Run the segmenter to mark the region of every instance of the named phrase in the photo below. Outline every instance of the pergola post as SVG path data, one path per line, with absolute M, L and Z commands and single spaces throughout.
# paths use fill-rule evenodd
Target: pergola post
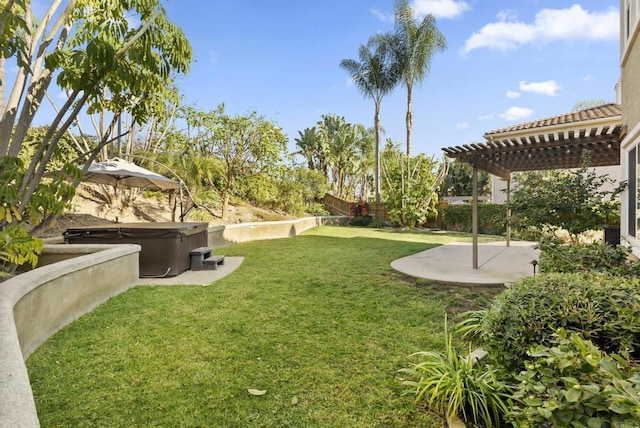
M 472 181 L 473 204 L 472 209 L 472 233 L 473 237 L 472 252 L 472 265 L 473 269 L 478 269 L 478 167 L 473 164 Z
M 511 174 L 509 174 L 509 178 L 507 178 L 506 183 L 506 198 L 508 209 L 507 207 L 506 216 L 506 246 L 510 248 L 510 225 L 511 211 L 509 207 L 511 192 Z

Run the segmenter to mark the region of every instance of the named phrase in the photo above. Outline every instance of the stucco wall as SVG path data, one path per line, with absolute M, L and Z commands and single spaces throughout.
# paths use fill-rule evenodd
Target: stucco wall
M 300 219 L 284 221 L 245 223 L 221 226 L 214 226 L 209 228 L 208 245 L 213 248 L 223 247 L 231 244 L 259 240 L 284 238 L 298 235 L 304 231 L 318 226 L 336 224 L 345 224 L 349 218 L 345 216 L 327 216 L 325 217 L 308 217 Z
M 19 275 L 0 284 L 0 427 L 38 427 L 39 423 L 28 376 L 24 361 L 31 353 L 51 335 L 80 316 L 88 312 L 111 297 L 136 285 L 138 278 L 138 245 L 76 245 L 64 245 L 61 252 L 70 257 L 75 247 L 81 255 L 75 258 L 44 266 Z M 56 253 L 56 249 L 46 245 L 42 253 Z
M 637 95 L 640 94 L 640 59 L 640 43 L 637 38 L 635 42 L 632 46 L 622 70 L 622 124 L 627 126 L 629 132 L 640 122 L 640 97 Z
M 624 0 L 620 0 L 620 9 L 621 79 L 620 83 L 621 89 L 622 121 L 626 134 L 621 145 L 621 164 L 624 178 L 628 180 L 629 176 L 629 159 L 630 151 L 635 147 L 640 145 L 640 96 L 640 49 L 640 18 L 637 14 L 637 8 L 631 7 L 628 27 L 625 8 L 628 3 Z M 637 192 L 626 190 L 622 193 L 621 220 L 621 235 L 622 241 L 631 247 L 634 255 L 640 258 L 640 237 L 631 234 L 638 234 L 630 230 L 630 225 L 635 228 L 636 219 L 629 218 L 630 212 L 636 204 Z M 633 165 L 637 162 L 632 160 Z

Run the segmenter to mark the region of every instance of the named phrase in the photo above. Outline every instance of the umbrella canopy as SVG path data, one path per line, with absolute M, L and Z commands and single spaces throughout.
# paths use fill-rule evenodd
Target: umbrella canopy
M 101 162 L 91 164 L 85 174 L 83 181 L 114 186 L 115 187 L 142 188 L 162 190 L 177 189 L 181 187 L 180 183 L 130 162 L 117 158 Z

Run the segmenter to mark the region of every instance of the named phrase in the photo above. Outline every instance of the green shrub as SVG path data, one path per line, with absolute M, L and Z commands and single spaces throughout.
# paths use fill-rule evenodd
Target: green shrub
M 527 351 L 534 345 L 550 346 L 554 344 L 554 333 L 560 328 L 579 333 L 607 353 L 620 353 L 628 350 L 634 358 L 640 357 L 640 325 L 638 318 L 640 311 L 640 281 L 636 278 L 624 278 L 595 273 L 579 274 L 543 274 L 521 280 L 495 298 L 482 322 L 482 328 L 485 349 L 508 370 L 516 371 L 527 358 Z
M 497 204 L 480 204 L 478 208 L 478 225 L 479 233 L 497 235 L 503 235 L 506 231 L 506 209 L 505 205 Z M 442 211 L 442 218 L 447 230 L 453 230 L 465 232 L 472 232 L 472 206 L 468 204 L 463 205 L 447 205 Z
M 353 218 L 349 223 L 350 225 L 357 226 L 366 226 L 370 225 L 373 221 L 373 217 L 369 215 L 361 215 Z
M 507 403 L 512 391 L 507 384 L 499 380 L 496 369 L 492 366 L 481 362 L 476 362 L 471 358 L 457 354 L 452 344 L 452 337 L 448 334 L 445 320 L 445 340 L 446 354 L 435 352 L 417 352 L 411 357 L 419 357 L 420 362 L 412 364 L 410 368 L 402 369 L 398 372 L 411 376 L 414 380 L 404 380 L 403 384 L 409 387 L 408 392 L 416 395 L 416 401 L 425 401 L 431 410 L 443 415 L 448 419 L 458 416 L 467 422 L 480 423 L 485 427 L 500 426 L 501 417 L 506 414 L 508 407 Z
M 630 250 L 622 246 L 613 247 L 602 242 L 597 242 L 589 244 L 564 244 L 555 239 L 546 239 L 541 241 L 539 246 L 542 251 L 539 262 L 541 272 L 550 272 L 565 273 L 595 271 L 609 273 L 621 276 L 634 276 L 640 273 L 640 261 L 629 261 Z
M 511 409 L 508 417 L 515 425 L 524 427 L 555 426 L 607 427 L 640 420 L 640 372 L 630 366 L 627 360 L 616 354 L 606 355 L 591 342 L 574 333 L 567 337 L 567 332 L 561 329 L 556 337 L 556 345 L 551 347 L 538 346 L 531 353 L 531 360 L 526 363 L 526 370 L 521 372 L 517 378 L 520 382 L 513 396 L 516 403 Z
M 627 184 L 623 183 L 612 189 L 616 182 L 606 174 L 597 175 L 595 171 L 587 167 L 591 158 L 587 152 L 583 160 L 584 166 L 577 170 L 557 170 L 524 172 L 517 175 L 509 206 L 512 212 L 511 223 L 513 229 L 528 229 L 532 227 L 548 231 L 566 230 L 573 242 L 577 242 L 579 234 L 590 230 L 597 230 L 608 224 L 614 224 L 619 221 L 619 211 L 618 195 Z

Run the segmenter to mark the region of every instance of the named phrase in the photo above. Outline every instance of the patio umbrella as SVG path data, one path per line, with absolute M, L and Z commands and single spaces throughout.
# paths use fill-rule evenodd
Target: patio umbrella
M 92 163 L 85 174 L 83 181 L 120 187 L 133 188 L 131 187 L 162 190 L 177 189 L 181 188 L 181 184 L 178 182 L 129 162 L 118 158 L 114 158 L 103 162 Z

